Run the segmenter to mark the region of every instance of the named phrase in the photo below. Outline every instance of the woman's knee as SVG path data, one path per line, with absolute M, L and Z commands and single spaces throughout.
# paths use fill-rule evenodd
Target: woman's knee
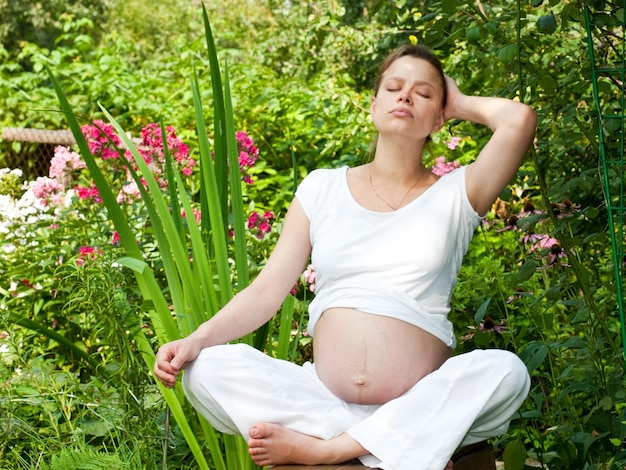
M 227 345 L 217 345 L 203 349 L 198 356 L 184 371 L 182 380 L 184 391 L 193 393 L 200 386 L 206 393 L 206 389 L 209 384 L 219 382 L 222 375 L 232 372 L 232 367 L 244 357 L 248 346 L 244 344 L 229 344 Z
M 509 351 L 503 350 L 494 350 L 494 360 L 498 362 L 496 369 L 500 372 L 502 384 L 501 385 L 510 395 L 518 397 L 523 400 L 527 396 L 530 386 L 530 378 L 527 367 L 521 359 L 515 354 Z

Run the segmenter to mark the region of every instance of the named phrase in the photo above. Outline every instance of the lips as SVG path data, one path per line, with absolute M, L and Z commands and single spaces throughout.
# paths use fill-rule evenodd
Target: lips
M 412 113 L 409 109 L 402 107 L 398 107 L 391 110 L 390 113 L 391 114 L 395 116 L 402 117 L 411 117 L 412 119 L 413 115 Z

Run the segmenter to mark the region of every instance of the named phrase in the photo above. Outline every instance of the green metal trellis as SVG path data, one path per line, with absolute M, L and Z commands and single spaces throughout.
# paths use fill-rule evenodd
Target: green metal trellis
M 598 133 L 600 157 L 600 169 L 604 194 L 608 213 L 608 222 L 612 245 L 614 273 L 616 282 L 617 300 L 621 324 L 622 345 L 624 357 L 626 357 L 626 328 L 624 310 L 625 299 L 624 270 L 626 259 L 626 242 L 624 229 L 625 209 L 626 204 L 624 200 L 625 192 L 625 116 L 626 40 L 626 24 L 625 20 L 626 0 L 605 1 L 601 0 L 593 0 L 585 9 L 585 15 L 589 53 L 591 61 L 591 70 L 594 98 L 598 116 Z

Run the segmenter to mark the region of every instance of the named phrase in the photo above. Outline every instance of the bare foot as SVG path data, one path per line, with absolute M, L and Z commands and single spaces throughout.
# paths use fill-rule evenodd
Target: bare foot
M 277 424 L 269 423 L 260 423 L 252 426 L 249 432 L 251 437 L 248 441 L 249 453 L 253 461 L 260 466 L 288 464 L 296 464 L 311 465 L 340 463 L 369 453 L 348 435 L 344 434 L 328 440 L 324 440 L 294 431 Z

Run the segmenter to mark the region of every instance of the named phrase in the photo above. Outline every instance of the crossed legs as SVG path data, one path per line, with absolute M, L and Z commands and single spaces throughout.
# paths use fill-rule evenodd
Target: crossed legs
M 380 406 L 348 404 L 340 400 L 327 390 L 317 377 L 313 365 L 300 366 L 270 358 L 258 351 L 242 344 L 207 348 L 186 371 L 183 380 L 186 395 L 194 406 L 220 431 L 247 437 L 251 458 L 260 465 L 338 463 L 358 457 L 365 466 L 387 470 L 450 469 L 450 457 L 458 446 L 470 444 L 504 432 L 513 413 L 519 408 L 528 390 L 528 375 L 524 366 L 517 357 L 505 351 L 478 351 L 453 357 L 439 369 L 423 379 L 402 397 Z

